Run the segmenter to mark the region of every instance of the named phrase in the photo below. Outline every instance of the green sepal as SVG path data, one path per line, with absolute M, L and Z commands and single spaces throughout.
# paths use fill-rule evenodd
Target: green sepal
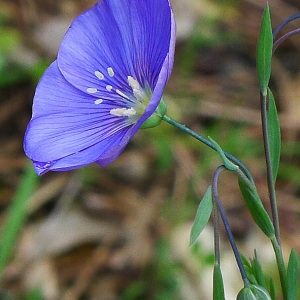
M 252 265 L 252 269 L 253 271 L 258 284 L 259 285 L 267 289 L 267 285 L 264 273 L 263 272 L 261 265 L 258 259 L 257 253 L 255 250 L 254 259 L 251 261 Z
M 261 201 L 261 200 L 258 195 L 251 190 L 240 178 L 239 181 L 239 186 L 241 191 L 247 207 L 252 216 L 252 217 L 255 222 L 266 235 L 267 237 L 272 238 L 274 237 L 275 233 L 274 227 L 272 222 Z
M 151 128 L 154 127 L 158 126 L 161 122 L 163 117 L 166 113 L 167 111 L 167 107 L 163 99 L 162 98 L 154 113 L 147 119 L 143 122 L 140 128 L 143 129 Z
M 271 298 L 271 299 L 275 299 L 275 290 L 274 288 L 273 281 L 267 277 L 266 276 L 263 272 L 262 268 L 257 255 L 257 254 L 256 250 L 255 253 L 254 258 L 249 261 L 241 254 L 242 261 L 245 269 L 247 278 L 252 285 L 257 285 L 262 287 L 268 291 Z
M 267 117 L 267 121 L 268 135 L 270 150 L 270 154 L 272 170 L 273 182 L 275 184 L 277 176 L 279 165 L 280 160 L 281 144 L 281 139 L 280 124 L 277 111 L 276 105 L 273 94 L 272 93 L 270 89 L 268 89 L 268 96 Z
M 253 269 L 251 264 L 245 257 L 241 252 L 240 254 L 246 273 L 248 281 L 253 284 L 258 284 L 257 280 L 254 274 Z
M 220 266 L 218 263 L 216 263 L 214 264 L 213 281 L 213 300 L 225 300 L 225 296 L 224 289 L 223 279 Z
M 192 245 L 196 240 L 208 222 L 213 208 L 212 186 L 209 186 L 198 207 L 193 225 L 191 230 L 190 239 L 190 245 Z
M 271 74 L 271 65 L 272 57 L 273 39 L 271 22 L 269 6 L 267 5 L 263 13 L 258 41 L 257 48 L 257 69 L 260 87 L 261 92 L 263 96 L 267 96 L 267 90 Z

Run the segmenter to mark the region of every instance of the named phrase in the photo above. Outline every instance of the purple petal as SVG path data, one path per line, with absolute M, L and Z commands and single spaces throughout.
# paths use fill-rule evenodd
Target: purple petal
M 38 174 L 42 174 L 50 170 L 67 170 L 77 168 L 95 162 L 102 166 L 109 164 L 118 157 L 140 126 L 155 110 L 162 97 L 163 91 L 172 70 L 175 44 L 175 24 L 170 5 L 168 0 L 129 0 L 123 1 L 121 6 L 118 0 L 101 0 L 92 8 L 77 18 L 68 31 L 62 43 L 57 60 L 48 68 L 37 87 L 33 107 L 33 115 L 25 135 L 24 148 L 26 153 L 32 160 Z M 132 118 L 111 114 L 111 109 L 129 109 L 134 108 L 137 101 L 133 93 L 133 87 L 129 85 L 128 76 L 132 76 L 143 88 L 148 84 L 152 91 L 152 95 L 146 108 L 141 117 Z
M 41 174 L 48 170 L 65 170 L 77 168 L 91 163 L 100 160 L 103 166 L 113 161 L 121 152 L 138 129 L 137 125 L 127 125 L 123 118 L 113 116 L 109 113 L 113 106 L 105 101 L 98 105 L 94 105 L 95 98 L 80 91 L 68 83 L 61 74 L 55 61 L 46 71 L 39 84 L 36 91 L 33 108 L 33 116 L 28 126 L 25 136 L 24 145 L 24 149 L 27 156 L 32 159 L 38 173 Z
M 75 20 L 68 31 L 61 45 L 58 56 L 58 64 L 62 73 L 69 82 L 84 92 L 91 87 L 103 89 L 110 81 L 112 86 L 125 92 L 132 92 L 127 82 L 127 76 L 133 76 L 142 86 L 147 82 L 153 91 L 156 84 L 164 62 L 169 52 L 173 52 L 175 35 L 173 15 L 168 0 L 129 0 L 120 2 L 119 0 L 102 0 Z M 104 76 L 105 80 L 99 80 L 95 75 L 95 71 L 99 71 Z M 113 78 L 109 75 L 108 68 L 112 68 L 114 72 Z M 172 63 L 167 67 L 172 68 Z M 173 44 L 171 49 L 170 44 Z

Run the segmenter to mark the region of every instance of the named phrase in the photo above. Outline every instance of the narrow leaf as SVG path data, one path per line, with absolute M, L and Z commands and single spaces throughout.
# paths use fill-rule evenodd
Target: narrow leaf
M 26 168 L 26 169 L 13 199 L 9 210 L 7 219 L 4 225 L 4 227 L 1 233 L 0 252 L 0 277 L 1 277 L 3 270 L 6 266 L 13 252 L 14 246 L 19 233 L 25 221 L 26 217 L 26 205 L 29 198 L 32 194 L 37 183 L 37 176 L 31 164 Z
M 190 245 L 192 245 L 196 240 L 208 222 L 213 208 L 212 188 L 209 186 L 205 194 L 198 207 L 195 219 L 192 228 L 190 238 Z
M 244 266 L 245 271 L 246 271 L 247 278 L 250 282 L 250 283 L 254 284 L 258 284 L 253 271 L 252 266 L 250 263 L 242 253 L 240 253 L 241 258 Z
M 266 283 L 265 275 L 264 274 L 260 263 L 258 259 L 257 253 L 255 250 L 255 254 L 254 258 L 252 262 L 252 266 L 254 274 L 258 284 L 266 289 L 268 288 L 267 284 Z
M 258 41 L 257 48 L 257 69 L 260 87 L 262 95 L 265 96 L 267 95 L 267 90 L 270 78 L 271 72 L 272 51 L 273 45 L 273 41 L 271 21 L 270 14 L 269 6 L 267 5 L 263 13 Z
M 220 266 L 218 263 L 215 263 L 214 267 L 213 280 L 213 300 L 225 300 L 224 288 L 223 279 Z
M 274 237 L 274 227 L 272 222 L 261 201 L 258 195 L 252 191 L 250 189 L 243 181 L 239 179 L 239 186 L 246 204 L 248 209 L 251 214 L 253 219 L 255 222 L 266 235 L 266 236 L 270 238 Z
M 269 286 L 270 296 L 272 300 L 276 300 L 276 291 L 274 282 L 272 278 L 270 278 L 269 281 Z
M 281 136 L 279 119 L 278 117 L 276 105 L 273 94 L 272 93 L 270 89 L 268 89 L 268 105 L 267 118 L 268 132 L 268 136 L 270 148 L 270 152 L 272 168 L 272 172 L 273 180 L 274 184 L 275 184 L 279 166 L 280 159 L 281 145 Z
M 297 299 L 297 295 L 299 283 L 299 271 L 298 258 L 295 250 L 293 248 L 292 250 L 289 259 L 287 271 L 287 290 L 288 296 L 287 300 L 295 300 Z

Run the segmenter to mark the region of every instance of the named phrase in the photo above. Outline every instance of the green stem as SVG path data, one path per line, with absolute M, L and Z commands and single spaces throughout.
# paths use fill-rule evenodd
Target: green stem
M 188 134 L 199 141 L 203 143 L 212 149 L 216 151 L 216 148 L 212 142 L 200 135 L 196 133 L 184 125 L 172 119 L 166 115 L 163 115 L 163 120 L 176 127 Z M 224 151 L 225 156 L 231 161 L 240 167 L 240 168 L 244 173 L 248 179 L 248 181 L 250 180 L 254 185 L 254 181 L 250 172 L 246 166 L 239 160 L 235 157 L 228 153 L 229 152 Z
M 271 242 L 275 253 L 277 264 L 280 279 L 283 295 L 284 299 L 288 299 L 287 283 L 287 279 L 286 276 L 287 276 L 285 264 L 282 253 L 282 249 L 275 236 L 272 239 L 271 237 Z
M 270 151 L 269 137 L 268 134 L 267 111 L 267 96 L 263 96 L 261 93 L 260 97 L 261 101 L 261 114 L 262 126 L 264 146 L 265 156 L 266 160 L 267 176 L 268 191 L 269 193 L 270 202 L 272 214 L 273 224 L 274 224 L 275 234 L 278 244 L 279 245 L 281 244 L 280 237 L 280 233 L 279 220 L 277 203 L 276 196 L 273 179 L 272 167 Z

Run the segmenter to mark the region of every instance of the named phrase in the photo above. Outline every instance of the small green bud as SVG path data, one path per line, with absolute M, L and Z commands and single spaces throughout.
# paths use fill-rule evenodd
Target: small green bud
M 149 128 L 151 128 L 157 126 L 161 123 L 163 117 L 166 113 L 167 111 L 167 107 L 163 99 L 161 99 L 161 100 L 155 111 L 149 118 L 144 121 L 140 128 L 144 129 Z
M 245 287 L 238 293 L 237 300 L 271 300 L 271 298 L 267 291 L 262 287 L 257 285 L 249 285 L 251 286 Z

